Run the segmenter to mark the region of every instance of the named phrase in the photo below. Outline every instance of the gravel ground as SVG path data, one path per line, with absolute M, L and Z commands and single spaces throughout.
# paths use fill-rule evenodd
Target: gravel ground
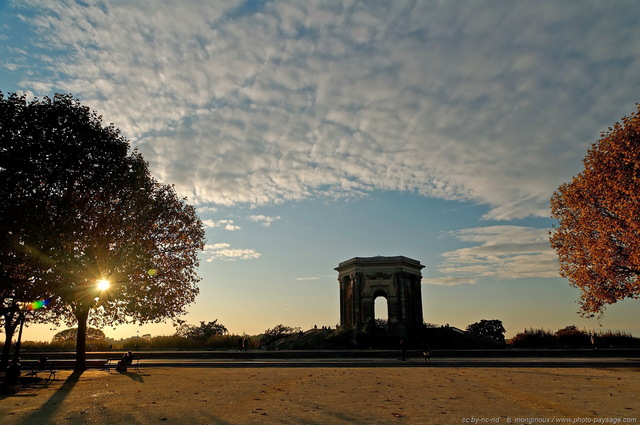
M 640 369 L 566 368 L 466 368 L 462 367 L 434 368 L 426 366 L 421 368 L 360 367 L 356 368 L 307 367 L 299 368 L 201 368 L 157 367 L 122 373 L 90 370 L 80 374 L 62 370 L 54 382 L 36 384 L 0 396 L 0 424 L 316 424 L 368 424 L 561 423 L 637 423 L 640 416 Z

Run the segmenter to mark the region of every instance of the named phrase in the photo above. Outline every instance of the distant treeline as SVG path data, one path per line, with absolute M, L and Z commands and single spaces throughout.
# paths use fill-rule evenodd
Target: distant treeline
M 281 339 L 303 333 L 300 328 L 279 325 L 258 335 L 236 335 L 226 333 L 226 328 L 213 335 L 196 331 L 204 329 L 208 330 L 214 322 L 202 323 L 198 326 L 187 326 L 179 330 L 176 334 L 165 336 L 152 336 L 148 334 L 117 340 L 109 338 L 87 339 L 87 351 L 132 350 L 158 350 L 167 349 L 172 350 L 191 349 L 214 350 L 249 349 L 258 349 L 264 346 L 272 346 Z M 621 331 L 590 331 L 577 329 L 574 325 L 554 332 L 549 330 L 530 328 L 518 333 L 507 341 L 507 346 L 516 348 L 640 348 L 640 339 Z M 75 342 L 73 338 L 65 339 L 55 338 L 51 342 L 41 341 L 26 341 L 22 343 L 22 349 L 45 350 L 75 350 Z M 338 346 L 346 345 L 349 331 L 328 329 L 322 331 L 330 341 L 344 339 L 344 344 Z M 435 325 L 428 325 L 433 328 L 446 328 Z M 431 344 L 435 348 L 439 344 Z
M 640 339 L 622 331 L 601 331 L 597 332 L 593 331 L 580 330 L 573 326 L 569 326 L 554 333 L 548 330 L 542 329 L 528 329 L 515 335 L 508 342 L 511 347 L 518 348 L 628 348 L 635 348 L 640 347 Z
M 167 336 L 157 336 L 153 337 L 149 334 L 138 335 L 118 340 L 107 338 L 101 330 L 90 328 L 86 342 L 87 351 L 134 350 L 193 349 L 227 350 L 232 349 L 245 350 L 259 348 L 263 345 L 271 345 L 278 340 L 299 332 L 300 328 L 291 327 L 280 324 L 258 335 L 241 335 L 229 334 L 226 327 L 215 320 L 211 322 L 202 321 L 197 325 L 182 324 L 178 327 L 175 334 Z M 72 328 L 56 333 L 51 342 L 41 341 L 24 341 L 21 345 L 21 349 L 46 350 L 74 350 L 76 346 L 77 328 Z M 0 347 L 4 346 L 0 342 Z
M 116 340 L 108 338 L 95 340 L 87 339 L 87 351 L 106 351 L 172 349 L 203 349 L 222 350 L 238 348 L 240 339 L 246 340 L 248 347 L 252 349 L 260 347 L 260 340 L 263 335 L 252 336 L 230 335 L 219 335 L 213 336 L 205 340 L 196 340 L 174 334 L 167 336 L 141 337 L 133 337 L 124 339 Z M 21 345 L 21 349 L 48 350 L 67 350 L 71 351 L 75 350 L 76 344 L 75 340 L 68 340 L 64 341 L 24 341 Z

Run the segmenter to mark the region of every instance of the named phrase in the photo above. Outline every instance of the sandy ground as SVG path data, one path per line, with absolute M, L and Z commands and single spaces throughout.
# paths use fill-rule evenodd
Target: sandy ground
M 382 367 L 360 368 L 177 368 L 159 367 L 124 373 L 90 370 L 80 375 L 62 370 L 56 380 L 47 385 L 34 385 L 12 394 L 0 396 L 0 423 L 6 424 L 348 424 L 563 423 L 638 423 L 640 416 L 640 369 L 548 368 L 390 368 Z

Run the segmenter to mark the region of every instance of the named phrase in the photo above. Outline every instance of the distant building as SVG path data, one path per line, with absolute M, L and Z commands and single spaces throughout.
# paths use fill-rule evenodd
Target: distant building
M 375 319 L 374 307 L 376 298 L 383 297 L 387 300 L 389 329 L 400 336 L 405 335 L 408 330 L 415 329 L 423 325 L 423 317 L 421 287 L 421 271 L 425 266 L 421 265 L 419 261 L 402 256 L 384 257 L 357 257 L 341 262 L 337 268 L 340 293 L 340 324 L 342 328 L 361 330 L 366 323 Z

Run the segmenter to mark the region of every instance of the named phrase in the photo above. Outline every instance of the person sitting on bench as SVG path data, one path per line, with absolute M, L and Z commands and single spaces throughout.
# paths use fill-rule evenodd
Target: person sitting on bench
M 131 351 L 130 351 L 125 354 L 124 354 L 122 358 L 118 363 L 116 367 L 117 372 L 118 371 L 127 371 L 127 367 L 131 365 L 133 362 L 134 357 Z

